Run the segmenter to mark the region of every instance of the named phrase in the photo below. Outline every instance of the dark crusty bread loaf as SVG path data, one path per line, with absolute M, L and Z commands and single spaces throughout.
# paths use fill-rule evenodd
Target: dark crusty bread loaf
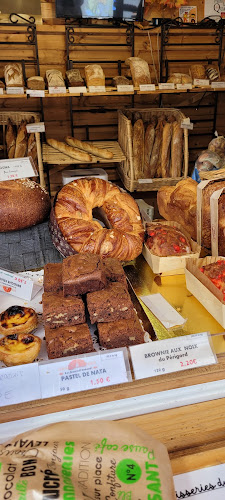
M 23 229 L 35 225 L 44 221 L 47 217 L 50 211 L 51 206 L 50 199 L 46 191 L 35 182 L 28 179 L 18 179 L 20 180 L 4 181 L 0 182 L 0 232 L 4 232 Z

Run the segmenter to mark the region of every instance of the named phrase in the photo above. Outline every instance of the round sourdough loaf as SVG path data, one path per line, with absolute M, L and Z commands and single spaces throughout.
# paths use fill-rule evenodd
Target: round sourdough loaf
M 48 194 L 39 184 L 29 179 L 18 179 L 20 180 L 4 181 L 0 182 L 0 232 L 5 232 L 24 229 L 42 222 L 46 219 L 50 212 L 51 204 Z
M 114 184 L 98 178 L 76 180 L 64 186 L 58 194 L 54 209 L 54 214 L 62 236 L 75 252 L 99 254 L 103 257 L 115 257 L 122 261 L 132 260 L 142 252 L 142 248 L 144 236 L 144 231 L 138 206 L 134 199 L 128 194 Z M 103 228 L 98 221 L 93 220 L 92 211 L 97 207 L 102 209 L 105 222 L 110 229 Z

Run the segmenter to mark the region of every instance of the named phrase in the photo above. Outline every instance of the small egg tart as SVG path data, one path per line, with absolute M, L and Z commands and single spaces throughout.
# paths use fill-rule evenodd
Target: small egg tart
M 29 333 L 33 331 L 37 326 L 38 322 L 38 318 L 36 312 L 32 308 L 15 305 L 10 307 L 4 311 L 0 315 L 0 334 L 6 335 L 10 334 L 19 333 Z
M 33 334 L 21 333 L 17 334 L 13 334 L 7 335 L 0 340 L 0 361 L 3 361 L 6 366 L 12 366 L 30 363 L 37 357 L 40 351 L 41 345 L 41 339 Z

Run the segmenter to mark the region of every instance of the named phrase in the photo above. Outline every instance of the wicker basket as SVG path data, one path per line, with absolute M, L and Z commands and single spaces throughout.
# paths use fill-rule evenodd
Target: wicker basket
M 0 113 L 0 129 L 2 129 L 2 139 L 0 142 L 0 150 L 3 150 L 3 155 L 5 159 L 7 157 L 6 138 L 6 131 L 7 121 L 9 117 L 13 123 L 18 126 L 22 120 L 27 120 L 25 121 L 30 122 L 33 117 L 36 123 L 40 121 L 40 113 L 24 112 L 11 112 L 5 111 Z M 41 187 L 45 187 L 44 172 L 43 167 L 41 147 L 40 137 L 40 133 L 35 133 L 37 147 L 38 165 L 38 169 Z
M 131 192 L 136 191 L 154 191 L 165 185 L 174 185 L 179 181 L 187 177 L 188 173 L 188 130 L 184 128 L 184 153 L 182 175 L 181 177 L 171 178 L 157 178 L 149 179 L 145 183 L 143 179 L 135 180 L 134 164 L 133 159 L 132 134 L 132 125 L 130 121 L 120 109 L 118 112 L 118 141 L 126 157 L 127 158 L 118 165 L 118 172 L 123 183 L 126 189 Z M 130 109 L 129 111 L 133 113 L 139 112 L 144 121 L 149 121 L 153 115 L 159 117 L 164 114 L 168 118 L 173 115 L 180 124 L 185 117 L 180 110 L 172 108 L 150 108 L 148 109 Z

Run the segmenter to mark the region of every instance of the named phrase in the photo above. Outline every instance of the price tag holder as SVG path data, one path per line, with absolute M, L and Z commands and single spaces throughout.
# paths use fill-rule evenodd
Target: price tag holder
M 32 363 L 18 366 L 13 366 L 9 368 L 0 368 L 0 405 L 1 407 L 9 405 L 16 404 L 39 399 L 41 398 L 41 394 L 39 376 L 38 363 Z
M 50 87 L 48 88 L 49 92 L 49 94 L 59 94 L 66 93 L 67 90 L 65 86 L 61 87 L 54 86 L 56 87 Z
M 140 90 L 141 91 L 155 91 L 156 89 L 155 84 L 142 84 L 139 86 Z
M 6 92 L 8 95 L 13 94 L 20 95 L 24 94 L 24 87 L 6 87 Z
M 206 79 L 194 79 L 194 86 L 205 87 L 210 86 L 210 81 Z
M 105 86 L 89 86 L 88 89 L 89 92 L 92 93 L 102 93 L 106 92 L 106 90 Z
M 211 87 L 215 89 L 225 89 L 225 81 L 223 82 L 213 82 L 211 83 Z
M 131 381 L 131 375 L 129 366 L 127 348 L 115 349 L 105 352 L 104 351 L 66 358 L 59 360 L 55 360 L 51 362 L 43 362 L 39 364 L 39 369 L 41 386 L 42 398 L 54 397 L 54 396 L 98 388 L 124 383 Z
M 31 123 L 26 125 L 27 132 L 30 133 L 41 132 L 39 133 L 45 132 L 45 123 L 43 122 L 39 122 L 35 123 Z
M 0 269 L 0 291 L 26 300 L 31 300 L 33 292 L 33 288 L 34 284 L 32 280 L 21 275 L 13 272 L 2 269 Z M 37 286 L 38 290 L 42 287 Z
M 179 90 L 190 90 L 194 87 L 193 86 L 191 83 L 188 83 L 184 84 L 176 84 L 176 88 Z
M 137 379 L 141 379 L 194 368 L 197 368 L 217 363 L 217 359 L 211 344 L 211 338 L 208 332 L 204 332 L 202 333 L 172 338 L 165 340 L 149 343 L 129 347 L 136 380 Z
M 12 180 L 29 177 L 34 177 L 38 175 L 36 168 L 31 157 L 23 157 L 25 158 L 5 159 L 0 161 L 0 181 Z
M 27 95 L 31 97 L 39 97 L 44 98 L 45 96 L 45 90 L 31 89 L 27 89 L 26 92 Z
M 173 83 L 159 83 L 159 89 L 162 90 L 174 90 L 175 88 L 175 84 Z
M 0 88 L 0 95 L 3 95 L 4 94 L 4 90 L 1 86 Z
M 120 92 L 133 92 L 134 90 L 134 86 L 132 85 L 117 85 L 117 91 Z
M 85 86 L 82 86 L 78 87 L 71 87 L 67 88 L 69 89 L 69 93 L 87 93 L 87 87 Z

